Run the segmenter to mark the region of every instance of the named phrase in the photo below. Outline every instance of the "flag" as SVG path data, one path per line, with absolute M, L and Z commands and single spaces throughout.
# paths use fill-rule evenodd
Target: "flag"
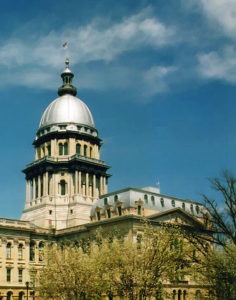
M 62 47 L 65 49 L 67 48 L 68 44 L 68 42 L 64 42 L 66 43 L 63 43 Z

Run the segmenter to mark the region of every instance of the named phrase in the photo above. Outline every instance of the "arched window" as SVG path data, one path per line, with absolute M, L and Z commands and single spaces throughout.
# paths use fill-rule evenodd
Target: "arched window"
M 64 155 L 68 155 L 68 143 L 64 143 Z
M 76 145 L 76 154 L 79 154 L 80 156 L 81 152 L 81 146 L 78 142 Z
M 185 289 L 183 292 L 183 300 L 186 300 L 187 298 L 187 293 Z
M 175 207 L 175 200 L 172 199 L 171 204 L 172 202 L 172 207 Z
M 97 211 L 97 219 L 98 221 L 102 218 L 101 217 L 100 211 Z
M 7 300 L 11 300 L 12 298 L 13 293 L 10 291 L 8 292 L 7 293 L 7 297 L 6 298 Z
M 11 258 L 11 244 L 9 241 L 6 246 L 6 258 L 9 259 Z
M 63 145 L 61 142 L 59 145 L 59 154 L 60 156 L 63 155 L 63 149 L 64 151 L 63 146 Z
M 84 156 L 87 156 L 87 145 L 84 145 Z
M 19 292 L 18 300 L 23 300 L 24 298 L 24 292 Z
M 35 261 L 35 243 L 36 242 L 32 241 L 30 243 L 30 261 Z
M 104 205 L 108 205 L 108 198 L 104 198 Z
M 68 143 L 64 143 L 63 145 L 63 143 L 59 143 L 59 156 L 66 155 L 68 155 Z
M 21 242 L 18 246 L 18 259 L 21 260 L 23 259 L 23 245 Z
M 176 290 L 173 290 L 172 297 L 173 300 L 177 299 L 176 298 Z
M 61 180 L 60 183 L 60 193 L 61 195 L 65 195 L 66 193 L 66 181 L 65 180 Z
M 115 195 L 114 198 L 114 202 L 117 203 L 118 201 L 118 195 Z
M 202 291 L 198 290 L 196 292 L 196 300 L 200 300 L 201 298 L 201 292 Z
M 182 209 L 185 210 L 185 204 L 186 203 L 182 202 Z
M 44 259 L 44 242 L 41 241 L 39 244 L 38 249 L 39 247 L 39 260 L 41 263 Z
M 180 290 L 178 290 L 178 300 L 181 300 L 182 291 Z

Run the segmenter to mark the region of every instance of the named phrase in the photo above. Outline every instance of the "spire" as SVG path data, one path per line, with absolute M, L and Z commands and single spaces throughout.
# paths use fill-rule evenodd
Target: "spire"
M 74 75 L 69 68 L 69 59 L 67 58 L 65 62 L 66 67 L 64 71 L 61 73 L 61 77 L 63 82 L 62 86 L 58 88 L 58 95 L 61 96 L 66 94 L 70 94 L 71 95 L 76 96 L 77 92 L 77 89 L 73 86 L 72 81 Z

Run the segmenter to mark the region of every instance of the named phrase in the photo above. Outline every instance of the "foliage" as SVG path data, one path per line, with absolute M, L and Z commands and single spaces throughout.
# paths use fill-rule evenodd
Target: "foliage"
M 202 261 L 202 274 L 209 283 L 210 285 L 215 287 L 215 291 L 217 298 L 221 300 L 228 299 L 236 299 L 236 246 L 232 243 L 229 245 L 227 245 L 227 248 L 220 247 L 216 248 L 209 252 L 207 257 Z
M 157 294 L 161 295 L 162 291 L 162 285 L 166 280 L 177 279 L 179 270 L 183 271 L 179 266 L 183 264 L 185 257 L 185 252 L 181 238 L 180 231 L 175 228 L 159 226 L 155 228 L 145 222 L 135 238 L 133 234 L 120 239 L 115 237 L 111 238 L 104 237 L 102 231 L 98 232 L 91 242 L 91 238 L 86 249 L 79 246 L 75 247 L 73 243 L 59 247 L 55 245 L 49 249 L 47 263 L 44 269 L 40 273 L 39 281 L 40 285 L 39 292 L 46 299 L 50 298 L 71 299 L 78 299 L 82 297 L 90 298 L 99 297 L 105 294 L 111 298 L 115 295 L 123 296 L 131 300 L 142 299 L 149 299 Z

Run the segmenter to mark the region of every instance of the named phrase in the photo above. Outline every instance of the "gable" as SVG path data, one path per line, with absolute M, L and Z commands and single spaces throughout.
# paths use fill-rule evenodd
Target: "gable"
M 167 211 L 154 214 L 151 215 L 147 218 L 153 221 L 160 222 L 165 222 L 183 225 L 193 227 L 204 227 L 204 226 L 203 222 L 202 222 L 195 217 L 180 208 L 175 208 L 177 209 L 172 209 Z

